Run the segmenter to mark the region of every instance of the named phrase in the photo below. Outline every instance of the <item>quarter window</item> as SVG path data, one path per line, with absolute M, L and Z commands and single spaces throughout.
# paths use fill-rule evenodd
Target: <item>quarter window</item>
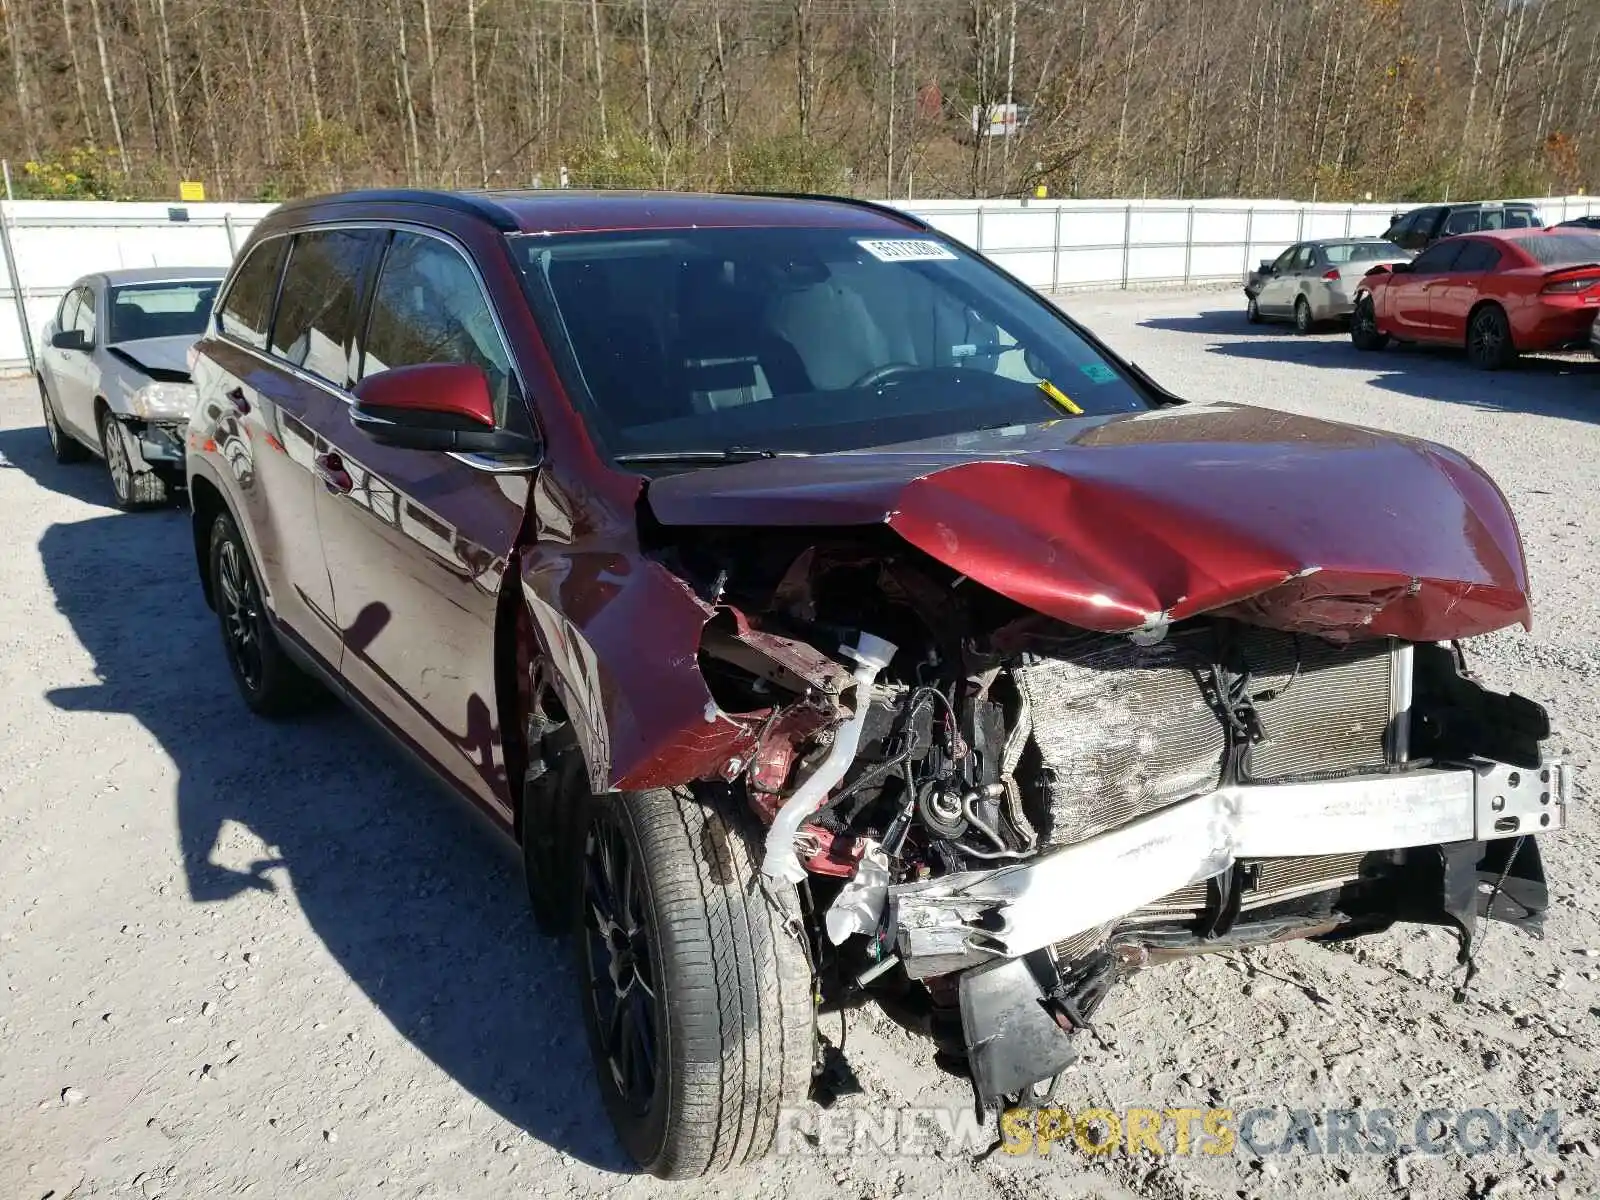
M 249 346 L 264 350 L 277 287 L 280 261 L 287 242 L 284 238 L 273 238 L 258 244 L 249 251 L 245 260 L 236 273 L 219 313 L 219 325 L 223 333 Z
M 373 298 L 360 372 L 362 378 L 403 366 L 427 363 L 464 363 L 480 367 L 486 375 L 495 406 L 497 423 L 505 423 L 513 383 L 510 357 L 499 334 L 487 298 L 462 253 L 437 238 L 397 230 L 385 256 Z
M 359 287 L 369 251 L 380 235 L 371 230 L 319 230 L 295 234 L 285 270 L 271 337 L 271 353 L 342 388 L 351 381 L 350 359 L 359 309 Z

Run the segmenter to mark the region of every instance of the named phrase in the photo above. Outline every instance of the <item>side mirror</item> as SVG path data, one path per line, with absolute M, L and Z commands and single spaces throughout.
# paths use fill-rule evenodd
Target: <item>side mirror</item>
M 361 380 L 355 387 L 356 404 L 349 410 L 351 423 L 380 445 L 406 449 L 534 456 L 538 446 L 532 438 L 496 427 L 493 402 L 485 373 L 477 366 L 455 363 L 430 363 L 398 367 Z
M 1259 271 L 1264 274 L 1268 274 L 1272 273 L 1274 260 L 1261 260 L 1259 266 Z
M 1414 265 L 1410 260 L 1395 262 L 1390 270 L 1394 273 L 1410 273 L 1414 271 Z
M 53 333 L 50 340 L 52 347 L 59 349 L 86 352 L 90 347 L 83 330 L 77 329 L 59 330 Z

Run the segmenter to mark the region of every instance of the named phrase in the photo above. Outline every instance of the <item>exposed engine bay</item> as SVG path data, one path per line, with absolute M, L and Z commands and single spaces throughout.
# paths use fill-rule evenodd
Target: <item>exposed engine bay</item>
M 1087 632 L 1023 607 L 904 545 L 767 529 L 758 542 L 731 530 L 668 540 L 655 551 L 677 576 L 696 581 L 710 610 L 697 663 L 717 706 L 753 726 L 752 746 L 707 787 L 754 810 L 768 827 L 763 877 L 795 884 L 826 1004 L 868 994 L 927 1029 L 972 1078 L 980 1109 L 1017 1102 L 1073 1060 L 1073 1040 L 1119 977 L 1170 957 L 1300 938 L 1342 939 L 1412 920 L 1454 928 L 1465 960 L 1479 915 L 1537 930 L 1548 901 L 1534 834 L 1561 827 L 1570 798 L 1570 774 L 1541 753 L 1549 720 L 1533 701 L 1487 691 L 1468 674 L 1460 645 L 1354 635 L 1337 641 L 1213 613 L 1124 633 Z

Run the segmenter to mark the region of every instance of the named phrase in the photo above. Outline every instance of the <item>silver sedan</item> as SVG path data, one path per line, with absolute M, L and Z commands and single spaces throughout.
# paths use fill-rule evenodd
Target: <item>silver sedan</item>
M 1353 313 L 1353 296 L 1359 279 L 1376 266 L 1409 260 L 1413 253 L 1379 238 L 1347 238 L 1306 241 L 1291 246 L 1274 260 L 1264 260 L 1246 282 L 1247 320 L 1291 319 L 1299 333 L 1307 333 L 1319 322 L 1348 318 Z
M 203 330 L 225 271 L 212 268 L 146 268 L 108 271 L 84 276 L 71 285 L 44 334 L 36 365 L 44 419 L 57 462 L 68 463 L 96 455 L 105 460 L 118 507 L 129 509 L 165 502 L 184 479 L 184 433 L 195 392 L 189 376 L 188 352 Z

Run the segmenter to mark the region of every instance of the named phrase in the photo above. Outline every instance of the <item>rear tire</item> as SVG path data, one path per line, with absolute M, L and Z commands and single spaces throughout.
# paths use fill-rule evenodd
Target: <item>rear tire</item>
M 1303 336 L 1312 332 L 1315 324 L 1311 308 L 1305 297 L 1301 296 L 1296 299 L 1294 309 L 1294 327 L 1296 333 Z
M 693 1178 L 759 1160 L 773 1145 L 782 1108 L 806 1101 L 814 1051 L 813 985 L 807 949 L 765 894 L 758 878 L 761 846 L 753 822 L 742 813 L 710 807 L 681 792 L 656 791 L 591 797 L 586 805 L 577 954 L 584 1017 L 602 1096 L 622 1144 L 642 1169 L 665 1179 Z
M 221 511 L 215 518 L 210 529 L 209 556 L 212 590 L 228 664 L 245 703 L 257 715 L 276 719 L 303 712 L 317 697 L 317 686 L 284 652 L 269 618 L 248 550 L 230 514 Z
M 125 511 L 165 504 L 170 499 L 166 480 L 149 469 L 136 469 L 128 451 L 120 424 L 110 410 L 101 408 L 99 429 L 102 447 L 116 507 Z
M 1378 329 L 1374 303 L 1370 293 L 1362 293 L 1356 297 L 1351 320 L 1351 339 L 1355 348 L 1364 351 L 1378 351 L 1384 349 L 1389 341 L 1389 336 Z
M 1478 369 L 1491 371 L 1503 369 L 1514 364 L 1518 356 L 1508 319 L 1503 309 L 1497 304 L 1487 304 L 1473 313 L 1468 325 L 1466 340 L 1466 349 L 1469 360 Z
M 54 458 L 57 463 L 64 465 L 81 462 L 89 458 L 89 451 L 61 428 L 42 376 L 36 376 L 41 398 L 43 420 Z

